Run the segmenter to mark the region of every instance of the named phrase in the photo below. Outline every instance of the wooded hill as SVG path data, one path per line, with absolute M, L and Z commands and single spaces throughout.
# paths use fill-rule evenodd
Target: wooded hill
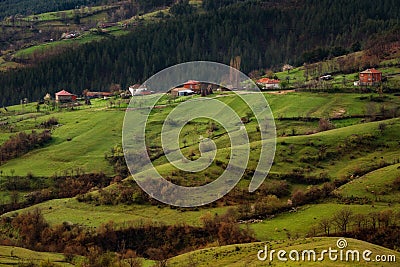
M 159 24 L 149 24 L 138 27 L 128 35 L 99 42 L 93 42 L 67 51 L 61 55 L 50 57 L 28 68 L 13 70 L 0 74 L 1 105 L 18 104 L 20 99 L 26 97 L 32 101 L 40 99 L 47 92 L 52 93 L 61 89 L 66 89 L 79 94 L 85 89 L 96 90 L 108 90 L 111 83 L 119 83 L 123 89 L 133 83 L 142 82 L 155 73 L 168 66 L 192 60 L 209 60 L 229 64 L 232 57 L 241 56 L 241 70 L 246 73 L 261 68 L 280 66 L 285 62 L 300 66 L 307 60 L 311 61 L 338 55 L 358 48 L 357 42 L 364 46 L 376 36 L 399 27 L 400 2 L 395 0 L 370 1 L 354 0 L 346 1 L 315 0 L 287 1 L 276 0 L 267 2 L 263 1 L 244 1 L 221 7 L 205 8 L 209 12 L 192 12 L 186 15 L 182 14 L 165 20 Z M 325 51 L 321 55 L 317 51 Z
M 111 4 L 117 2 L 122 2 L 117 0 L 37 0 L 33 1 L 29 0 L 0 0 L 0 19 L 3 19 L 8 16 L 25 15 L 31 15 L 55 11 L 61 11 L 78 8 L 82 6 L 91 6 L 105 4 Z M 170 5 L 172 1 L 168 0 L 136 0 L 134 1 L 129 1 L 140 11 L 147 11 L 151 9 L 159 6 Z
M 0 3 L 0 20 L 8 16 L 23 15 L 28 15 L 41 13 L 53 11 L 60 11 L 69 9 L 73 9 L 82 5 L 91 5 L 100 4 L 108 1 L 100 0 L 37 0 L 33 1 L 27 0 L 2 0 Z

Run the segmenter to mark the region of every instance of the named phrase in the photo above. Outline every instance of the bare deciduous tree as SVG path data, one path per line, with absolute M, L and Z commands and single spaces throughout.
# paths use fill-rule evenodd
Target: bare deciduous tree
M 350 222 L 350 220 L 353 214 L 353 212 L 352 210 L 348 208 L 344 208 L 335 214 L 333 218 L 333 222 L 335 225 L 341 232 L 346 233 L 348 229 L 348 226 Z

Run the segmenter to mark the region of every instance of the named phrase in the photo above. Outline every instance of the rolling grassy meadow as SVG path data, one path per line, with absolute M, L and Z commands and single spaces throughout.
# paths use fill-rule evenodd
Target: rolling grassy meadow
M 40 263 L 44 264 L 49 262 L 57 265 L 58 266 L 75 266 L 74 264 L 66 262 L 64 255 L 60 254 L 44 252 L 38 252 L 22 248 L 17 247 L 5 246 L 0 246 L 0 266 L 15 266 L 32 263 Z
M 278 180 L 283 176 L 301 169 L 306 177 L 324 177 L 329 181 L 346 178 L 351 180 L 335 190 L 332 197 L 299 207 L 294 211 L 285 211 L 257 222 L 242 224 L 242 229 L 249 229 L 257 240 L 264 241 L 278 248 L 312 247 L 321 248 L 334 242 L 332 238 L 303 239 L 309 235 L 311 228 L 324 218 L 328 219 L 343 208 L 349 208 L 355 213 L 367 214 L 373 211 L 384 211 L 389 208 L 395 212 L 400 212 L 398 191 L 391 189 L 391 185 L 399 175 L 399 163 L 400 121 L 397 117 L 380 121 L 368 121 L 369 116 L 378 116 L 381 110 L 391 111 L 400 105 L 399 96 L 387 94 L 382 97 L 376 94 L 314 93 L 289 92 L 282 94 L 264 93 L 275 118 L 277 134 L 275 160 L 265 184 Z M 38 109 L 36 103 L 14 106 L 1 111 L 0 120 L 7 123 L 0 127 L 0 142 L 4 142 L 17 132 L 42 131 L 41 123 L 55 117 L 59 123 L 51 128 L 52 140 L 43 147 L 37 148 L 17 158 L 7 161 L 0 166 L 1 173 L 0 181 L 3 185 L 11 177 L 30 175 L 44 181 L 53 179 L 52 177 L 82 172 L 86 173 L 101 172 L 111 177 L 115 175 L 115 171 L 105 156 L 121 144 L 121 131 L 125 113 L 126 101 L 110 100 L 92 100 L 92 105 L 53 110 L 45 105 Z M 234 201 L 229 204 L 222 202 L 216 205 L 191 209 L 178 209 L 163 205 L 137 204 L 100 205 L 95 203 L 78 201 L 75 197 L 50 200 L 1 215 L 5 217 L 40 209 L 45 219 L 53 226 L 68 222 L 96 229 L 111 220 L 120 228 L 148 223 L 158 225 L 173 225 L 180 222 L 193 226 L 201 226 L 203 217 L 208 214 L 224 214 L 240 206 Z M 218 266 L 260 266 L 254 254 L 265 243 L 256 243 L 222 247 L 210 248 L 171 258 L 167 266 L 185 266 L 193 261 L 200 266 L 207 266 L 212 261 Z M 209 136 L 214 140 L 218 148 L 216 160 L 225 163 L 229 161 L 229 140 L 223 128 L 216 122 L 210 135 L 211 119 L 197 119 L 185 125 L 180 134 L 180 145 L 184 155 L 193 159 L 199 158 L 199 136 Z M 255 119 L 250 115 L 248 106 L 234 94 L 221 93 L 209 96 L 226 103 L 242 117 L 248 117 L 245 126 L 249 135 L 251 152 L 247 169 L 254 170 L 259 159 L 260 149 L 259 133 Z M 161 153 L 153 162 L 161 174 L 174 178 L 174 182 L 185 184 L 203 184 L 211 181 L 224 169 L 213 163 L 209 169 L 198 174 L 180 174 Z M 155 109 L 149 118 L 146 129 L 149 146 L 159 148 L 160 138 L 158 133 L 166 117 L 180 101 L 193 98 L 171 99 L 164 97 L 159 101 L 163 108 Z M 289 189 L 292 194 L 297 190 L 307 190 L 312 186 L 295 180 L 289 180 Z M 389 250 L 357 240 L 350 240 L 355 247 L 370 248 L 383 253 Z M 64 264 L 57 254 L 35 254 L 34 259 L 43 259 Z M 17 261 L 12 257 L 8 257 L 10 248 L 0 248 L 1 261 L 8 264 Z M 10 200 L 10 192 L 1 187 L 0 201 L 7 204 Z M 249 179 L 242 179 L 237 186 L 241 190 L 248 190 Z M 329 129 L 321 130 L 320 118 L 330 120 Z M 146 106 L 146 97 L 134 100 L 138 106 Z M 355 197 L 363 199 L 362 203 L 344 202 Z M 31 191 L 20 190 L 20 201 L 24 201 L 24 196 Z M 116 184 L 112 184 L 103 191 L 116 190 Z M 123 183 L 133 182 L 133 177 L 124 177 Z M 289 196 L 284 196 L 279 200 L 283 203 L 289 200 Z M 93 189 L 89 194 L 96 196 L 100 193 Z M 281 266 L 277 262 L 273 262 L 272 266 Z M 317 266 L 339 266 L 335 265 L 325 265 L 321 263 Z M 351 266 L 347 262 L 340 266 Z
M 273 261 L 259 261 L 257 258 L 257 252 L 267 246 L 271 250 L 273 249 L 277 251 L 282 249 L 288 252 L 292 250 L 302 251 L 305 250 L 313 250 L 320 254 L 322 250 L 330 248 L 336 248 L 336 244 L 337 238 L 314 238 L 312 239 L 302 239 L 291 241 L 282 241 L 264 242 L 248 244 L 233 245 L 209 248 L 185 254 L 172 258 L 168 262 L 168 266 L 187 266 L 193 264 L 197 266 L 336 266 L 365 266 L 369 265 L 374 266 L 393 266 L 394 262 L 363 262 L 329 261 L 326 256 L 324 261 L 309 262 L 305 261 L 294 262 L 292 261 L 278 261 L 275 254 Z M 362 251 L 367 249 L 373 251 L 375 255 L 396 255 L 396 259 L 400 253 L 394 252 L 385 248 L 354 239 L 347 239 L 350 249 Z

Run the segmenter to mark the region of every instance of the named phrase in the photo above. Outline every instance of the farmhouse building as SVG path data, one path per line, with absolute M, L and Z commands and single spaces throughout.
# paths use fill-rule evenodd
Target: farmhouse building
M 56 102 L 63 103 L 72 102 L 76 101 L 77 97 L 77 96 L 68 92 L 68 91 L 63 90 L 61 91 L 60 91 L 55 94 Z
M 192 80 L 190 80 L 186 82 L 183 87 L 187 89 L 189 89 L 197 93 L 200 92 L 201 88 L 201 83 L 198 81 Z
M 370 69 L 368 69 L 362 72 L 360 72 L 359 77 L 360 83 L 359 81 L 360 86 L 371 86 L 379 84 L 382 80 L 382 72 L 379 71 L 374 68 Z
M 264 89 L 279 89 L 279 85 L 280 81 L 275 79 L 263 78 L 259 79 L 257 82 L 258 86 L 259 85 Z

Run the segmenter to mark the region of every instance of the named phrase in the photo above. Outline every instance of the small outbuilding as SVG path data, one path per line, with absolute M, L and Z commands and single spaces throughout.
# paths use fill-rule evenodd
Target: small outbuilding
M 175 88 L 171 90 L 171 95 L 176 97 L 183 96 L 193 95 L 195 92 L 193 90 L 189 89 L 182 87 L 184 88 Z

